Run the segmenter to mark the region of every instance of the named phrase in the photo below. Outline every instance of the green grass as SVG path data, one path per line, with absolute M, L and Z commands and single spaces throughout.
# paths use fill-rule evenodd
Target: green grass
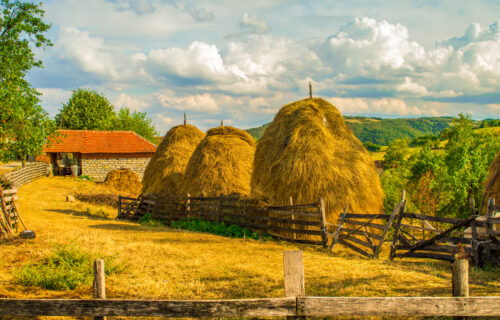
M 188 219 L 184 220 L 174 221 L 171 225 L 173 228 L 194 231 L 211 233 L 217 235 L 236 238 L 259 239 L 259 233 L 251 231 L 252 230 L 233 224 L 229 225 L 223 222 L 206 221 L 198 219 Z
M 17 283 L 28 287 L 35 286 L 51 290 L 72 290 L 83 284 L 91 284 L 93 277 L 93 256 L 90 252 L 86 251 L 76 242 L 71 242 L 67 244 L 56 244 L 50 254 L 40 262 L 31 262 L 24 265 L 15 275 Z M 123 271 L 124 266 L 115 262 L 113 256 L 104 258 L 106 267 L 105 271 L 107 275 Z

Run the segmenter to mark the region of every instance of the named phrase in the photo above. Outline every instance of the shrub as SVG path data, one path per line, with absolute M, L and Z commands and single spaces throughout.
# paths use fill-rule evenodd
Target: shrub
M 56 290 L 72 290 L 81 285 L 90 284 L 93 278 L 93 255 L 89 252 L 82 249 L 78 243 L 74 242 L 66 244 L 56 244 L 50 254 L 40 262 L 33 262 L 26 264 L 17 271 L 14 275 L 17 283 L 26 286 L 37 286 L 45 289 Z M 114 257 L 110 256 L 104 258 L 106 265 L 105 271 L 107 275 L 123 271 L 124 265 L 116 262 Z
M 251 231 L 251 230 L 234 224 L 228 225 L 226 223 L 222 222 L 207 221 L 199 219 L 188 219 L 186 220 L 181 220 L 172 222 L 171 226 L 174 228 L 187 230 L 194 231 L 212 233 L 218 235 L 235 238 L 242 238 L 259 239 L 259 233 Z
M 137 221 L 142 225 L 147 226 L 163 226 L 164 224 L 160 221 L 152 219 L 152 216 L 150 212 L 149 212 L 145 214 Z

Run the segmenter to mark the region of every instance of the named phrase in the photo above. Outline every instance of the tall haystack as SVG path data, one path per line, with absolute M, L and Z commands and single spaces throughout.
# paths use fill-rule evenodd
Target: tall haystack
M 488 199 L 494 197 L 496 205 L 500 205 L 500 150 L 491 164 L 489 168 L 488 176 L 485 183 L 484 187 L 483 200 L 484 198 L 483 209 L 486 208 Z M 487 210 L 485 209 L 484 212 Z
M 197 147 L 187 165 L 182 182 L 181 192 L 185 194 L 189 193 L 193 196 L 214 196 L 235 194 L 246 195 L 250 195 L 250 181 L 252 173 L 254 153 L 255 153 L 255 143 L 252 137 L 248 133 L 232 127 L 222 126 L 209 130 L 204 138 Z
M 194 126 L 190 125 L 181 125 L 173 127 L 169 130 L 157 148 L 156 153 L 154 154 L 145 170 L 143 178 L 143 194 L 150 194 L 167 195 L 171 194 L 178 195 L 182 177 L 184 173 L 186 166 L 193 152 L 204 136 L 203 132 Z
M 128 169 L 120 169 L 118 170 L 113 170 L 108 173 L 104 182 L 104 185 L 113 189 L 120 191 L 125 192 L 131 195 L 135 196 L 139 195 L 141 188 L 141 181 L 138 174 Z
M 333 105 L 320 98 L 312 98 L 299 101 L 286 105 L 278 112 L 273 121 L 266 129 L 256 148 L 254 167 L 251 184 L 253 197 L 264 199 L 274 205 L 287 205 L 291 196 L 295 203 L 312 203 L 323 197 L 326 203 L 327 220 L 334 222 L 347 203 L 350 212 L 365 213 L 381 213 L 383 206 L 383 191 L 373 160 L 363 146 L 346 125 L 341 114 Z

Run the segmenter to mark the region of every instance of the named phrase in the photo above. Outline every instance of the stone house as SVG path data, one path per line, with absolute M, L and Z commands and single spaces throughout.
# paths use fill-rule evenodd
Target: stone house
M 90 176 L 97 181 L 103 181 L 110 171 L 118 169 L 129 169 L 137 173 L 141 179 L 148 163 L 156 150 L 156 146 L 152 143 L 132 131 L 108 131 L 86 130 L 58 130 L 59 135 L 55 138 L 51 139 L 44 149 L 45 157 L 50 164 L 55 175 L 65 175 L 71 172 L 71 167 L 77 168 L 77 174 Z

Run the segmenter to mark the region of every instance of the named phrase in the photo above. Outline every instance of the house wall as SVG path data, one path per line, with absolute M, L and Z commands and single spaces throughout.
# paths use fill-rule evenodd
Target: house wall
M 98 154 L 94 155 L 88 154 L 82 154 L 81 165 L 81 174 L 90 176 L 97 181 L 104 181 L 108 173 L 113 170 L 124 169 L 128 169 L 138 174 L 141 179 L 142 179 L 145 169 L 151 158 L 154 153 L 146 153 L 142 154 Z

